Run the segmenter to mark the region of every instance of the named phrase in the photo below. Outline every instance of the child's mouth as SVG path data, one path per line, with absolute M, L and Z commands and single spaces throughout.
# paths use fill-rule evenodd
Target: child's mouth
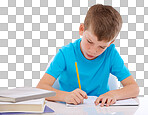
M 94 58 L 94 56 L 92 56 L 86 53 L 87 55 L 87 57 L 92 58 Z

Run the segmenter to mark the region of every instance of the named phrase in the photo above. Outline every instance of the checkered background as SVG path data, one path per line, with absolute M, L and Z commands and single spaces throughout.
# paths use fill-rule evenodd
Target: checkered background
M 108 5 L 112 5 L 122 16 L 123 20 L 123 24 L 122 29 L 120 33 L 115 42 L 116 47 L 124 61 L 126 66 L 128 67 L 134 78 L 139 85 L 140 89 L 140 96 L 148 96 L 148 0 L 0 0 L 0 90 L 10 88 L 29 86 L 35 87 L 45 72 L 46 67 L 48 63 L 52 56 L 56 54 L 56 53 L 60 47 L 74 41 L 80 37 L 78 31 L 80 23 L 83 23 L 87 11 L 89 7 L 97 3 Z M 121 86 L 121 84 L 118 85 Z

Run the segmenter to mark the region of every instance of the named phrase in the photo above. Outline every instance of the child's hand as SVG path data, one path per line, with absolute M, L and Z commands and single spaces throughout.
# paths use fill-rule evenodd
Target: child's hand
M 110 105 L 114 104 L 116 102 L 116 98 L 114 94 L 110 91 L 106 93 L 99 96 L 94 103 L 97 105 L 101 102 L 101 105 L 99 106 L 103 107 L 106 102 L 106 107 L 108 107 Z
M 69 92 L 68 93 L 65 97 L 65 102 L 71 104 L 75 104 L 76 105 L 84 102 L 83 101 L 83 100 L 88 98 L 86 92 L 82 91 L 81 89 L 77 88 L 78 89 L 73 90 L 75 91 Z

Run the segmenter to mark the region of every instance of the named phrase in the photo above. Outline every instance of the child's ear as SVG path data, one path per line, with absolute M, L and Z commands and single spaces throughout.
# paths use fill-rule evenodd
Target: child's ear
M 83 36 L 84 29 L 84 25 L 85 24 L 81 23 L 79 29 L 79 35 L 82 36 Z
M 114 39 L 109 45 L 108 47 L 115 41 Z

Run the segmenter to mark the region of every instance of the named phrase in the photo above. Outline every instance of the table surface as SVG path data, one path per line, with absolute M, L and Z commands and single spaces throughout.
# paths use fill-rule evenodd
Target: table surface
M 46 105 L 48 106 L 55 111 L 55 112 L 51 114 L 64 115 L 97 115 L 95 114 L 104 115 L 148 115 L 148 107 L 147 105 L 148 101 L 148 97 L 137 97 L 139 98 L 135 98 L 137 99 L 135 100 L 139 102 L 139 106 L 113 106 L 105 107 L 107 106 L 102 107 L 98 106 L 82 107 L 78 106 L 80 107 L 75 106 L 73 107 L 67 107 L 65 103 L 61 103 L 57 102 L 46 101 Z

